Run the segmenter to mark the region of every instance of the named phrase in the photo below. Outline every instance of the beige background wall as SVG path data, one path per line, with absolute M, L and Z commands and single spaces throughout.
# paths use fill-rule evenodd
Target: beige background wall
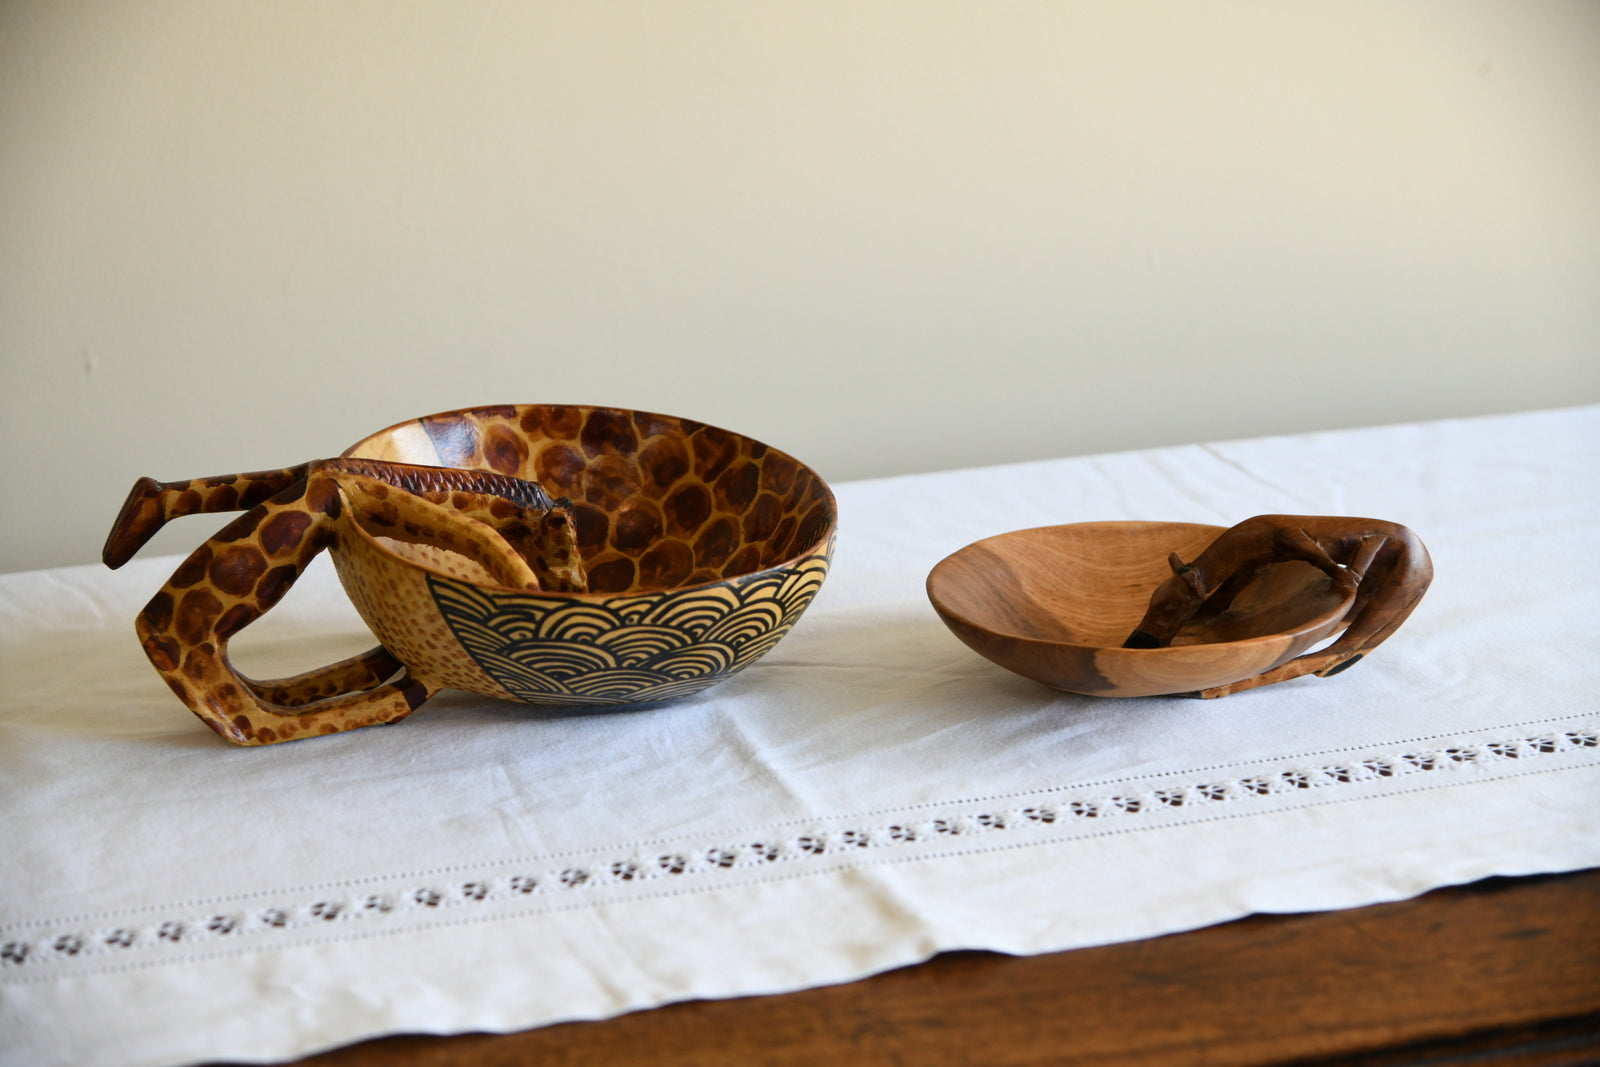
M 391 421 L 465 404 L 504 401 L 602 402 L 685 414 L 753 434 L 809 460 L 833 481 L 957 465 L 1600 401 L 1600 4 L 1532 0 L 1351 3 L 729 2 L 207 2 L 0 0 L 0 570 L 89 562 L 130 482 L 276 466 L 326 454 Z M 156 550 L 192 548 L 217 524 L 196 518 L 165 532 Z

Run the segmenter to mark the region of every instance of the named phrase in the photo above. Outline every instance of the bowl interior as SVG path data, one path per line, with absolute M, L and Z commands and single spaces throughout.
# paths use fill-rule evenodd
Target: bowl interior
M 566 405 L 509 405 L 458 410 L 400 423 L 360 440 L 344 456 L 499 472 L 539 483 L 550 495 L 571 499 L 591 593 L 614 594 L 683 588 L 762 571 L 822 549 L 836 525 L 836 503 L 826 483 L 803 463 L 752 438 L 688 419 L 623 409 Z M 392 549 L 433 567 L 455 566 L 457 561 L 426 559 L 407 544 Z
M 1085 523 L 1018 531 L 990 538 L 965 548 L 936 567 L 929 579 L 929 591 L 940 609 L 992 634 L 1092 648 L 1119 648 L 1145 613 L 1152 593 L 1171 573 L 1166 557 L 1171 551 L 1190 561 L 1224 530 L 1220 527 L 1195 524 L 1148 522 Z M 1348 606 L 1348 598 L 1334 589 L 1325 575 L 1307 563 L 1292 561 L 1273 565 L 1239 594 L 1230 610 L 1216 618 L 1184 627 L 1172 646 L 1242 641 L 1272 635 L 1297 634 L 1315 628 Z

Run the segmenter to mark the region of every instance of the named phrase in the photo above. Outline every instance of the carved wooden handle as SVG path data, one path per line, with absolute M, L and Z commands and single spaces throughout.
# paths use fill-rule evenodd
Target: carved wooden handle
M 229 741 L 250 746 L 402 719 L 433 694 L 403 671 L 392 681 L 388 680 L 401 665 L 381 647 L 323 669 L 275 682 L 256 682 L 236 672 L 227 657 L 228 640 L 275 605 L 315 556 L 331 543 L 341 502 L 337 487 L 330 479 L 299 480 L 265 503 L 256 505 L 193 552 L 139 614 L 135 627 L 148 659 L 180 699 L 212 729 Z
M 182 701 L 217 733 L 239 744 L 262 744 L 399 720 L 437 691 L 417 680 L 383 647 L 289 679 L 257 682 L 238 673 L 227 658 L 228 640 L 275 605 L 313 558 L 340 536 L 340 521 L 359 522 L 378 535 L 456 552 L 480 564 L 497 584 L 530 589 L 542 588 L 529 554 L 559 583 L 582 582 L 582 571 L 574 552 L 568 568 L 534 552 L 551 539 L 549 524 L 571 523 L 565 511 L 537 511 L 551 503 L 537 487 L 501 476 L 338 459 L 267 472 L 166 484 L 143 478 L 133 487 L 107 542 L 106 563 L 119 566 L 171 517 L 229 509 L 273 491 L 190 555 L 141 613 L 135 625 L 147 657 Z M 570 525 L 558 531 L 571 543 Z M 447 507 L 428 497 L 448 498 Z
M 1168 559 L 1174 573 L 1153 593 L 1148 611 L 1123 646 L 1131 648 L 1164 648 L 1187 622 L 1224 613 L 1238 593 L 1270 565 L 1299 559 L 1324 571 L 1336 585 L 1356 590 L 1343 635 L 1326 649 L 1308 653 L 1254 677 L 1196 693 L 1207 699 L 1310 674 L 1327 677 L 1349 668 L 1398 629 L 1419 602 L 1432 580 L 1432 562 L 1421 540 L 1405 526 L 1374 519 L 1324 516 L 1262 515 L 1247 520 L 1225 531 L 1190 564 L 1174 555 Z

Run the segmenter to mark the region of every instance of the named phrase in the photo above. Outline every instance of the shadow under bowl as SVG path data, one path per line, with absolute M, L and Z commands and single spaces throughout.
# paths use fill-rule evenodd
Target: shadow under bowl
M 1095 696 L 1152 696 L 1190 693 L 1255 676 L 1321 644 L 1342 629 L 1355 593 L 1339 591 L 1322 571 L 1302 561 L 1275 563 L 1239 593 L 1227 613 L 1183 628 L 1168 648 L 1130 649 L 1120 647 L 1145 615 L 1153 591 L 1170 576 L 1169 552 L 1191 561 L 1225 530 L 1213 525 L 1131 521 L 1081 523 L 1016 531 L 981 540 L 943 559 L 927 576 L 927 594 L 944 624 L 970 648 L 1008 670 L 1066 691 Z

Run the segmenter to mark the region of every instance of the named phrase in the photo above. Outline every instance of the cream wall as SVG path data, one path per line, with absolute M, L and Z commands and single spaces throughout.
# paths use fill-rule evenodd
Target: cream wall
M 90 562 L 130 482 L 278 466 L 326 454 L 391 421 L 459 405 L 504 401 L 598 402 L 680 413 L 747 432 L 804 457 L 833 481 L 958 465 L 1600 401 L 1600 4 L 1540 2 L 1214 3 L 994 2 L 563 2 L 0 1 L 0 320 L 1 570 Z M 155 550 L 189 549 L 218 524 L 194 518 L 164 532 Z

